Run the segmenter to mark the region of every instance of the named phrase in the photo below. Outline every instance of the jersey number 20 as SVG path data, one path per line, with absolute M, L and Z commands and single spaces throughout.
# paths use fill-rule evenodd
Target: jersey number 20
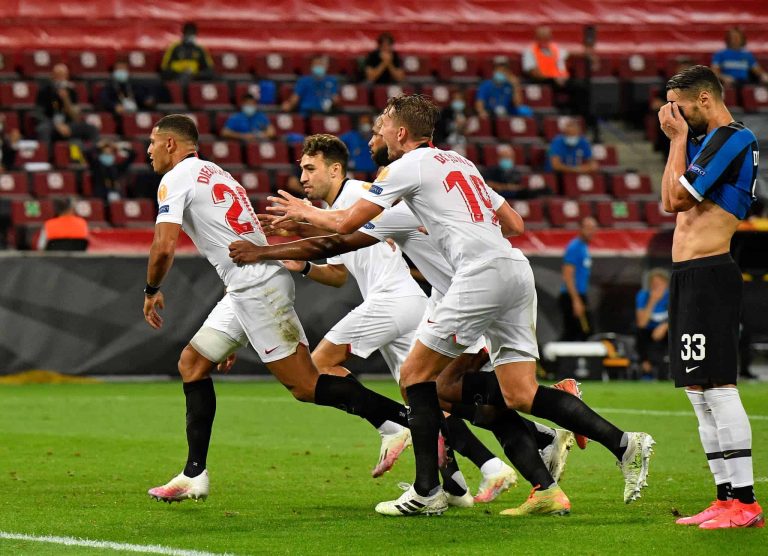
M 232 230 L 238 235 L 242 235 L 254 232 L 254 225 L 252 222 L 258 222 L 246 193 L 245 189 L 240 186 L 236 186 L 234 190 L 226 184 L 218 183 L 213 186 L 212 192 L 214 203 L 219 204 L 226 201 L 226 196 L 231 197 L 232 203 L 225 215 L 226 221 Z M 241 222 L 240 217 L 244 210 L 251 216 L 252 223 L 248 221 Z

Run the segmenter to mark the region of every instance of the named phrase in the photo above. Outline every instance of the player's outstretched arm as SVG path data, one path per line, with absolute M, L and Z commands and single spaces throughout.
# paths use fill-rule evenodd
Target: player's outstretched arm
M 307 261 L 331 257 L 364 248 L 378 243 L 377 239 L 356 230 L 353 234 L 340 235 L 336 234 L 310 238 L 276 245 L 258 246 L 248 241 L 240 241 L 234 242 L 229 246 L 230 256 L 236 264 L 246 264 L 269 260 L 298 260 Z
M 300 199 L 283 190 L 278 190 L 278 196 L 272 196 L 267 199 L 276 205 L 267 207 L 267 211 L 280 216 L 273 223 L 278 224 L 284 220 L 292 220 L 300 222 L 306 222 L 324 229 L 339 233 L 346 234 L 352 233 L 381 213 L 383 208 L 362 198 L 349 208 L 341 210 L 325 210 L 306 204 Z

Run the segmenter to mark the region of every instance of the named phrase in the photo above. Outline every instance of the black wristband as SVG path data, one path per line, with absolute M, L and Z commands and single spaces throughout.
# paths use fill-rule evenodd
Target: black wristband
M 152 296 L 159 292 L 160 288 L 160 286 L 153 286 L 148 283 L 145 286 L 144 291 L 145 295 L 150 296 Z
M 300 275 L 307 276 L 309 272 L 310 272 L 312 267 L 312 263 L 308 261 L 306 261 L 305 267 L 300 271 Z

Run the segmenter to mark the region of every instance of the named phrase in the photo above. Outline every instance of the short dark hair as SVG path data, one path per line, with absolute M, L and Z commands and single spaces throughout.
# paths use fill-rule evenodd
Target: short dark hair
M 382 32 L 378 37 L 376 42 L 380 45 L 384 43 L 384 42 L 388 42 L 392 45 L 395 43 L 394 38 L 392 34 L 388 32 Z
M 182 30 L 182 34 L 186 35 L 187 34 L 197 34 L 198 31 L 196 23 L 192 22 L 185 22 L 183 25 Z
M 677 89 L 689 92 L 697 96 L 700 91 L 706 90 L 711 93 L 721 100 L 724 96 L 722 84 L 715 73 L 708 66 L 700 65 L 694 65 L 684 69 L 668 80 L 666 87 L 666 91 Z
M 306 137 L 303 143 L 302 155 L 315 156 L 321 153 L 328 164 L 337 163 L 341 164 L 343 172 L 346 174 L 349 156 L 349 151 L 345 144 L 338 138 L 329 134 L 317 134 Z
M 180 114 L 172 114 L 162 117 L 154 126 L 160 131 L 172 132 L 181 138 L 188 140 L 197 146 L 199 135 L 195 122 L 188 116 Z
M 60 197 L 53 199 L 53 207 L 55 216 L 60 216 L 74 209 L 74 200 L 70 197 Z
M 436 123 L 440 115 L 440 110 L 428 96 L 417 94 L 401 94 L 389 99 L 383 112 L 404 126 L 414 138 L 423 137 L 432 137 Z

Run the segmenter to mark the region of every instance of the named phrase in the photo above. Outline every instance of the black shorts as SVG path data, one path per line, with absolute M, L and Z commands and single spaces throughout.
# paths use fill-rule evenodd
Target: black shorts
M 696 385 L 705 386 L 728 384 L 735 384 L 737 380 L 737 362 L 739 329 L 743 284 L 741 271 L 728 253 L 673 264 L 670 284 L 669 311 L 669 352 L 671 373 L 677 387 Z

